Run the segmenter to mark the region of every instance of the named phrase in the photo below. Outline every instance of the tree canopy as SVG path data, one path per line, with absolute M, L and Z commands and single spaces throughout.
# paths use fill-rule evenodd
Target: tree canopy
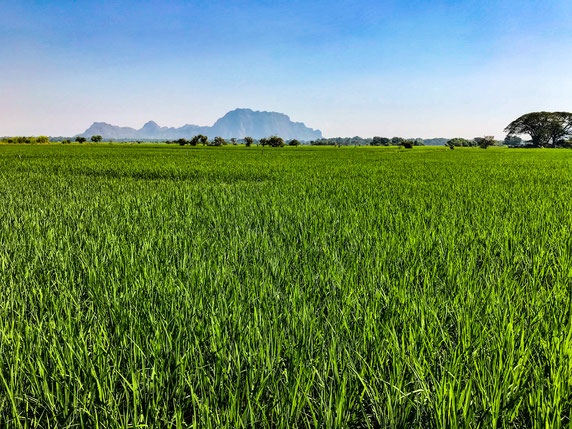
M 483 137 L 479 137 L 474 139 L 480 148 L 485 149 L 486 149 L 490 146 L 491 146 L 495 145 L 496 141 L 495 142 L 494 136 L 487 136 Z
M 227 141 L 223 138 L 219 136 L 218 136 L 214 138 L 212 142 L 212 146 L 220 146 L 227 145 Z
M 534 145 L 539 147 L 543 147 L 551 144 L 555 147 L 566 137 L 572 135 L 572 113 L 564 112 L 534 112 L 523 115 L 512 122 L 504 130 L 508 133 L 507 137 L 511 137 L 522 134 L 528 134 L 531 138 Z
M 284 145 L 284 140 L 280 137 L 274 135 L 268 138 L 268 144 L 273 147 L 283 147 Z

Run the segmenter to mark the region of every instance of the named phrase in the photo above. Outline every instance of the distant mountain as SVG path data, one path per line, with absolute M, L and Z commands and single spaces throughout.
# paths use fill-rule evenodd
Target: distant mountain
M 83 133 L 78 135 L 88 138 L 94 135 L 100 135 L 105 139 L 167 139 L 190 138 L 198 134 L 203 134 L 211 138 L 218 136 L 225 138 L 242 138 L 248 136 L 258 139 L 273 135 L 277 135 L 285 139 L 312 140 L 322 138 L 322 131 L 312 129 L 299 122 L 292 122 L 287 115 L 275 112 L 254 111 L 250 109 L 235 109 L 216 121 L 213 126 L 200 126 L 188 124 L 178 128 L 170 127 L 162 127 L 153 121 L 149 121 L 140 130 L 128 127 L 121 127 L 101 122 L 95 122 Z

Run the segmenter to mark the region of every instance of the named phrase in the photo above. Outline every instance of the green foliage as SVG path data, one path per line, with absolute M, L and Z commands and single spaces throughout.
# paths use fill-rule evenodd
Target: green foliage
M 507 135 L 504 140 L 504 145 L 511 146 L 517 146 L 522 145 L 523 140 L 520 137 L 512 135 Z
M 415 145 L 416 142 L 413 140 L 403 140 L 401 143 L 402 146 L 407 149 L 412 149 Z
M 217 136 L 218 137 L 215 137 L 211 143 L 212 146 L 220 146 L 227 145 L 227 143 L 225 139 Z
M 487 148 L 496 144 L 496 142 L 493 136 L 487 136 L 483 137 L 479 137 L 474 139 L 474 140 L 481 149 L 487 149 Z
M 103 139 L 101 135 L 93 135 L 95 136 L 91 136 L 91 141 L 94 142 L 101 142 Z
M 551 143 L 553 147 L 556 147 L 558 141 L 572 134 L 572 113 L 566 112 L 534 112 L 523 115 L 512 122 L 505 128 L 505 132 L 507 132 L 509 137 L 521 134 L 529 134 L 534 145 L 538 147 L 544 147 Z
M 86 142 L 86 138 L 85 137 L 81 137 L 79 136 L 75 138 L 75 141 L 81 144 L 82 143 Z
M 407 151 L 364 148 L 272 150 L 265 154 L 236 147 L 190 150 L 176 146 L 118 145 L 110 146 L 4 146 L 0 152 L 0 398 L 0 427 L 244 427 L 263 428 L 318 427 L 413 427 L 547 428 L 568 426 L 572 402 L 571 240 L 572 208 L 572 151 L 419 149 Z
M 49 144 L 49 138 L 45 136 L 31 137 L 27 137 L 19 136 L 17 137 L 7 137 L 0 139 L 0 143 L 11 144 Z
M 376 136 L 372 138 L 371 145 L 374 146 L 389 146 L 391 142 L 390 138 Z
M 254 142 L 254 139 L 251 137 L 248 136 L 244 138 L 246 147 L 250 147 Z
M 454 138 L 447 141 L 445 145 L 451 149 L 453 149 L 456 147 L 472 147 L 477 145 L 477 143 L 473 140 L 469 140 L 462 138 Z
M 300 143 L 297 139 L 293 139 L 288 142 L 289 147 L 290 146 L 294 146 L 296 147 L 300 145 Z
M 276 136 L 272 136 L 268 138 L 268 144 L 273 147 L 284 147 L 285 144 L 284 141 L 281 137 Z

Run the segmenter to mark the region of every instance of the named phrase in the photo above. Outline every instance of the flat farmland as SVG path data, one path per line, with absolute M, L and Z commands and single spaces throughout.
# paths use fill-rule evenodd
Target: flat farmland
M 19 427 L 543 427 L 569 426 L 572 412 L 572 150 L 541 149 L 352 148 L 183 147 L 167 145 L 0 145 L 0 427 Z

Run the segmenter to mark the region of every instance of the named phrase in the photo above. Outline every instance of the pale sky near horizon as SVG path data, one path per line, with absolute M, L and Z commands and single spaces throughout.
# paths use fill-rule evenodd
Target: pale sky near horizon
M 94 120 L 138 128 L 151 119 L 163 126 L 210 125 L 229 110 L 240 107 L 280 112 L 321 131 L 327 137 L 341 136 L 466 137 L 493 135 L 499 139 L 504 138 L 503 128 L 514 118 L 531 111 L 572 111 L 572 1 L 483 0 L 305 1 L 41 1 L 0 0 L 0 135 L 35 135 L 68 136 L 83 132 Z

